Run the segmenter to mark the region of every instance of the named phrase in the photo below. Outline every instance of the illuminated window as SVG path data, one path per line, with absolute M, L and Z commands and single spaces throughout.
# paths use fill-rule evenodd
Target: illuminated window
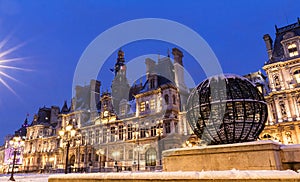
M 125 115 L 126 113 L 126 105 L 122 105 L 121 108 L 121 113 L 120 111 L 121 115 Z
M 156 166 L 156 155 L 157 157 L 156 150 L 153 148 L 151 148 L 147 150 L 145 156 L 146 160 L 145 158 L 146 162 L 146 166 Z
M 153 110 L 155 109 L 155 99 L 151 99 L 150 102 L 150 109 Z
M 140 111 L 142 112 L 146 111 L 145 110 L 146 103 L 145 102 L 141 102 L 140 107 Z
M 297 83 L 300 83 L 300 70 L 296 70 L 296 72 L 295 70 L 293 74 L 295 79 Z
M 289 45 L 288 46 L 288 50 L 290 58 L 291 57 L 298 56 L 299 55 L 296 44 L 294 43 Z

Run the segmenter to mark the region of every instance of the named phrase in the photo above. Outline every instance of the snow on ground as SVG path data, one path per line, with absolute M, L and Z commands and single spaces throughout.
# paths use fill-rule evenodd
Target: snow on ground
M 67 178 L 71 179 L 88 178 L 98 179 L 102 178 L 121 179 L 179 179 L 282 179 L 284 182 L 284 179 L 300 179 L 300 173 L 294 171 L 288 170 L 284 171 L 268 170 L 240 170 L 231 169 L 233 170 L 219 171 L 196 171 L 184 172 L 180 171 L 176 172 L 132 172 L 110 173 L 98 173 L 76 174 L 23 174 L 15 174 L 14 177 L 17 182 L 48 182 L 48 177 L 57 178 Z M 8 182 L 10 175 L 8 174 L 0 174 L 0 182 Z
M 49 174 L 16 174 L 15 173 L 14 178 L 16 181 L 17 182 L 48 182 L 48 177 L 51 175 Z M 11 174 L 0 174 L 0 182 L 5 182 L 9 181 L 10 175 Z

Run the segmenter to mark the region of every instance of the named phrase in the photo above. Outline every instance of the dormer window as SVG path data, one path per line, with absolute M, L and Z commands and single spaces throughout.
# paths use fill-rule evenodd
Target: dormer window
M 150 81 L 150 89 L 154 89 L 155 85 L 155 81 L 156 80 L 152 79 Z
M 300 84 L 300 69 L 295 71 L 294 70 L 293 76 L 294 74 L 294 78 L 298 84 L 299 82 Z
M 145 110 L 146 103 L 145 102 L 141 102 L 140 107 L 140 111 L 142 112 L 146 111 Z
M 296 43 L 291 43 L 293 44 L 289 44 L 287 48 L 288 48 L 288 53 L 290 58 L 291 57 L 298 56 L 299 54 Z

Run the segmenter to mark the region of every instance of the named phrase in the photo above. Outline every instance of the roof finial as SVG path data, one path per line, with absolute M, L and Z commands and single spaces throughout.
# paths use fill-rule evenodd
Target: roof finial
M 170 52 L 169 47 L 167 51 L 167 56 L 170 57 Z
M 298 16 L 297 19 L 299 25 L 300 23 L 300 18 Z
M 275 23 L 276 34 L 278 32 L 278 28 L 276 24 Z

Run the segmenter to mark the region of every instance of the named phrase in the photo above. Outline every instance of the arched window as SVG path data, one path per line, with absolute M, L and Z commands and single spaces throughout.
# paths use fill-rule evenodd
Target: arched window
M 293 75 L 295 80 L 296 80 L 297 83 L 300 83 L 300 69 L 299 69 L 295 71 L 294 71 Z
M 289 44 L 287 48 L 288 48 L 289 57 L 292 57 L 300 55 L 299 54 L 296 43 L 291 43 L 293 44 Z
M 173 95 L 173 104 L 176 105 L 176 97 L 177 96 Z
M 169 97 L 167 93 L 164 97 L 165 101 L 168 106 L 169 103 Z
M 146 166 L 156 166 L 156 150 L 153 148 L 151 148 L 147 150 L 145 155 L 146 159 Z

